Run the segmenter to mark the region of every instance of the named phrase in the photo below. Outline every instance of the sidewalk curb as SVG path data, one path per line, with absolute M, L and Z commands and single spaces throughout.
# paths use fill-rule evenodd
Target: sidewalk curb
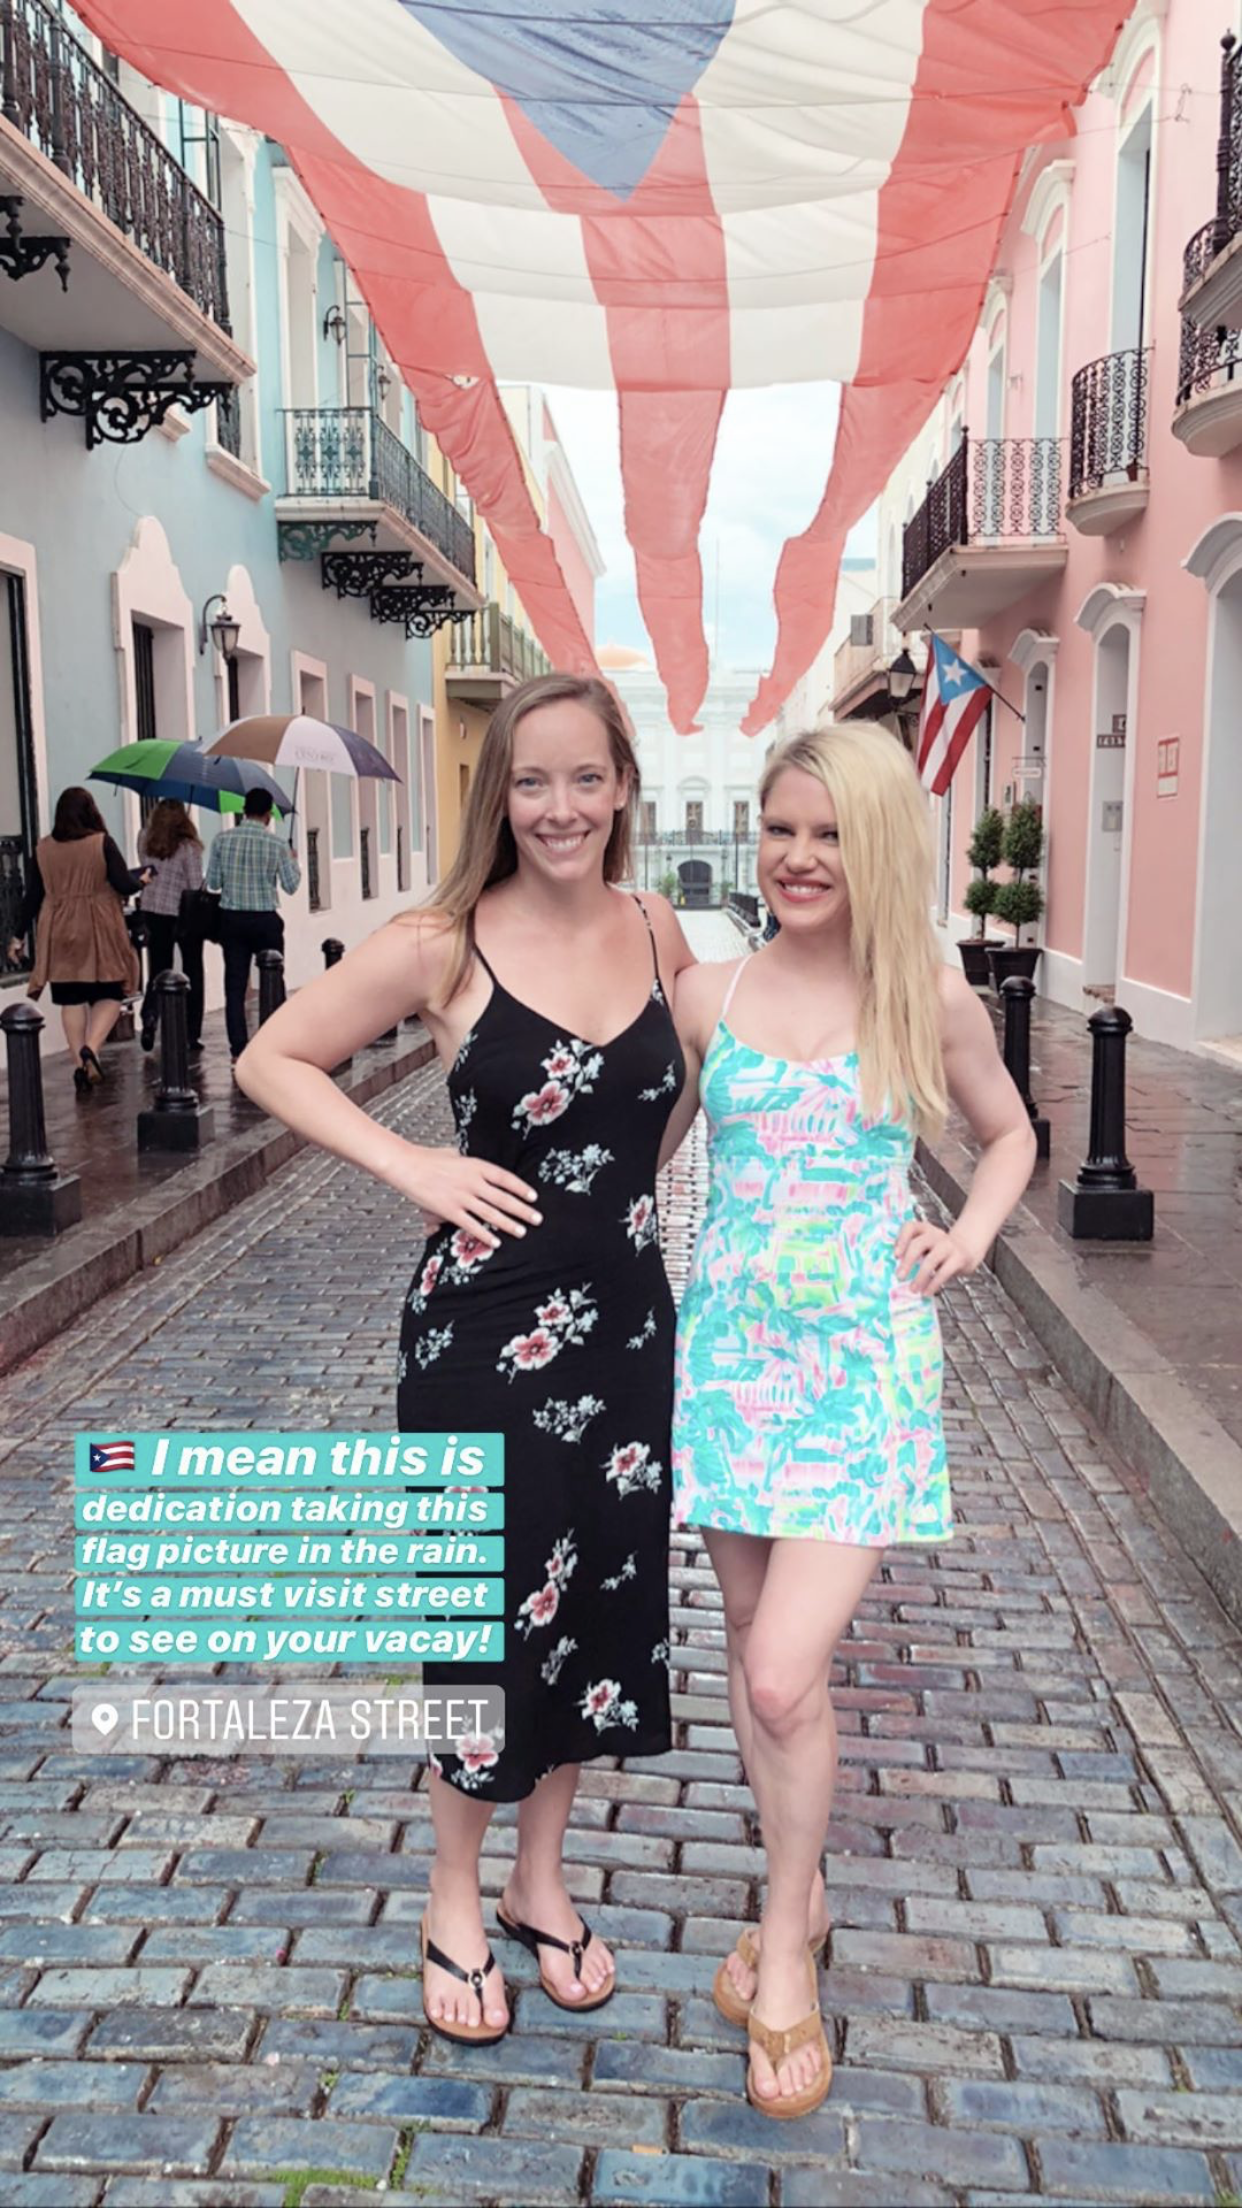
M 229 1156 L 213 1155 L 213 1146 L 164 1179 L 117 1218 L 84 1223 L 48 1244 L 45 1254 L 20 1267 L 10 1287 L 0 1290 L 0 1374 L 11 1371 L 105 1296 L 182 1245 L 262 1187 L 268 1178 L 307 1145 L 305 1139 L 263 1115 L 246 1135 L 227 1137 Z M 396 1045 L 392 1055 L 366 1064 L 371 1052 L 358 1054 L 363 1064 L 340 1081 L 341 1090 L 360 1106 L 432 1062 L 437 1054 L 432 1040 L 424 1031 Z
M 1128 1466 L 1140 1475 L 1162 1519 L 1203 1574 L 1232 1621 L 1242 1626 L 1242 1451 L 1159 1349 L 1097 1290 L 1078 1279 L 1071 1251 L 1062 1248 L 1021 1205 L 986 1261 L 1076 1394 Z M 974 1163 L 971 1153 L 949 1133 L 936 1152 L 920 1141 L 917 1161 L 931 1187 L 955 1216 L 962 1206 Z

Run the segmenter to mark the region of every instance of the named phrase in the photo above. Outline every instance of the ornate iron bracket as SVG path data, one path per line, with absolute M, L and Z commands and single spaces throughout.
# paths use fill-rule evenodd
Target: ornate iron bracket
M 383 585 L 405 582 L 422 583 L 423 565 L 411 553 L 399 550 L 364 552 L 324 551 L 321 563 L 323 588 L 335 587 L 338 598 L 360 598 L 369 596 Z
M 174 405 L 196 412 L 232 392 L 232 384 L 196 382 L 193 371 L 194 355 L 189 350 L 133 353 L 42 353 L 40 360 L 41 416 L 45 422 L 62 413 L 85 420 L 88 450 L 104 442 L 134 444 L 162 423 Z
M 471 618 L 473 609 L 457 605 L 455 589 L 451 585 L 419 583 L 415 585 L 383 586 L 370 594 L 371 617 L 382 623 L 404 623 L 407 638 L 428 638 L 449 621 L 463 621 Z
M 344 538 L 352 540 L 368 535 L 374 544 L 378 525 L 374 522 L 278 520 L 278 556 L 282 562 L 288 560 L 309 561 L 327 552 L 336 539 Z
M 23 233 L 20 217 L 24 202 L 21 196 L 0 196 L 0 212 L 5 220 L 7 236 L 0 238 L 0 266 L 11 279 L 17 281 L 39 272 L 53 256 L 63 290 L 68 290 L 70 240 L 63 236 L 40 235 L 32 236 Z

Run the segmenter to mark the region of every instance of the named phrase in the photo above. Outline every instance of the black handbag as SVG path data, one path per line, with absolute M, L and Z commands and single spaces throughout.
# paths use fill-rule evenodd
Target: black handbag
M 184 934 L 204 940 L 216 942 L 220 940 L 219 924 L 220 894 L 200 887 L 182 890 L 179 909 L 179 926 Z

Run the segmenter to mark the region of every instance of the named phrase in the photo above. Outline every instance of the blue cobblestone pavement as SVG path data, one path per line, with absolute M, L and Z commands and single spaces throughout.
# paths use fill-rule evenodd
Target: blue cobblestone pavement
M 71 1433 L 171 1426 L 386 1428 L 393 1415 L 396 1323 L 416 1248 L 410 1215 L 394 1196 L 332 1160 L 303 1155 L 252 1199 L 0 1382 L 0 2198 L 8 2208 L 270 2208 L 358 2203 L 593 2203 L 737 2208 L 1012 2203 L 1237 2203 L 1242 2197 L 1242 1674 L 1239 1640 L 1128 1471 L 1103 1446 L 988 1274 L 952 1287 L 943 1313 L 958 1537 L 940 1553 L 894 1553 L 863 1606 L 835 1673 L 844 1765 L 826 1862 L 836 1940 L 823 1990 L 838 2066 L 830 2101 L 806 2123 L 772 2126 L 744 2103 L 742 2036 L 709 2001 L 714 1962 L 758 1908 L 761 1855 L 725 1704 L 719 1606 L 705 1557 L 688 1536 L 673 1549 L 676 1748 L 670 1757 L 588 1769 L 568 1840 L 572 1887 L 619 1953 L 620 1994 L 597 2018 L 577 2019 L 551 2007 L 520 1950 L 501 1957 L 518 1994 L 515 2032 L 491 2050 L 453 2049 L 420 2029 L 416 1936 L 431 1839 L 419 1765 L 387 1757 L 362 1762 L 83 1757 L 72 1752 Z M 670 1270 L 682 1279 L 704 1186 L 699 1136 L 667 1175 L 662 1207 Z M 431 1140 L 448 1132 L 442 1080 L 431 1069 L 386 1094 L 376 1116 Z M 484 1862 L 487 1890 L 498 1893 L 513 1846 L 513 1810 L 500 1811 Z M 700 955 L 727 955 L 737 940 L 719 917 L 694 916 Z

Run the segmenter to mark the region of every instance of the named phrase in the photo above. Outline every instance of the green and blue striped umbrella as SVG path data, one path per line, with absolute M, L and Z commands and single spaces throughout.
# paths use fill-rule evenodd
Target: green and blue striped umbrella
M 241 812 L 247 793 L 256 787 L 266 791 L 279 815 L 293 812 L 293 802 L 260 763 L 237 757 L 209 756 L 198 744 L 154 737 L 121 746 L 92 769 L 88 777 L 126 788 L 152 800 L 172 799 L 223 813 Z

